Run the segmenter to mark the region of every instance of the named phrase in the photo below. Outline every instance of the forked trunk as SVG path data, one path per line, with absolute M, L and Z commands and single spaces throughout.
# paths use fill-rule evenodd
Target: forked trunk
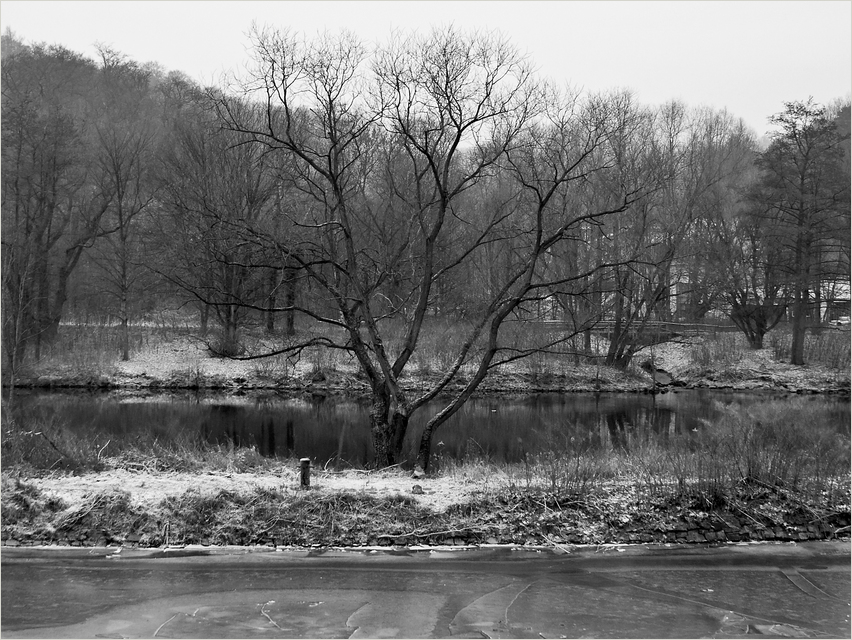
M 763 343 L 764 333 L 756 333 L 753 335 L 747 335 L 747 338 L 750 348 L 755 350 L 759 350 L 763 348 Z
M 375 454 L 374 465 L 378 468 L 388 467 L 402 462 L 402 445 L 407 429 L 409 417 L 397 411 L 390 412 L 388 403 L 383 394 L 374 397 L 370 412 L 371 430 L 372 441 Z
M 384 468 L 396 464 L 396 456 L 394 455 L 392 437 L 392 426 L 385 420 L 377 420 L 371 417 L 371 432 L 373 447 L 375 455 L 374 464 L 376 468 Z
M 432 422 L 431 420 L 426 426 L 422 432 L 418 451 L 417 463 L 420 468 L 425 471 L 429 469 L 429 463 L 431 455 L 431 447 L 433 431 Z
M 407 430 L 409 419 L 409 417 L 398 412 L 393 415 L 391 423 L 392 427 L 393 450 L 395 457 L 398 462 L 405 462 L 402 458 L 402 446 Z

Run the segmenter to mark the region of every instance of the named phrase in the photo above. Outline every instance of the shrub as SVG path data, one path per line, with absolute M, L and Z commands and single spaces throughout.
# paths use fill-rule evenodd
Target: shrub
M 463 341 L 469 329 L 464 322 L 445 319 L 429 319 L 425 325 L 412 359 L 413 363 L 421 374 L 426 375 L 433 373 L 445 373 L 454 365 L 459 353 Z M 391 343 L 398 350 L 404 338 L 404 333 L 401 326 Z
M 825 329 L 806 333 L 804 351 L 804 359 L 806 363 L 825 366 L 836 371 L 848 373 L 852 359 L 850 355 L 850 334 L 848 330 Z M 774 358 L 779 361 L 790 360 L 792 343 L 792 332 L 786 329 L 772 331 L 768 337 Z
M 216 332 L 209 344 L 209 350 L 213 356 L 225 358 L 243 355 L 245 352 L 245 347 L 242 342 L 238 331 L 220 331 Z
M 848 372 L 850 367 L 850 332 L 845 329 L 840 331 L 833 329 L 821 331 L 806 335 L 805 348 L 805 361 L 826 366 L 831 369 Z
M 612 479 L 629 482 L 649 498 L 688 499 L 704 508 L 720 507 L 752 487 L 789 491 L 813 503 L 826 506 L 848 502 L 850 453 L 849 435 L 823 425 L 836 424 L 828 414 L 838 409 L 820 408 L 807 398 L 761 401 L 747 409 L 737 405 L 717 405 L 718 419 L 704 421 L 703 427 L 694 432 L 663 436 L 641 430 L 627 433 L 623 443 L 611 449 L 563 434 L 561 441 L 554 437 L 545 452 L 525 456 L 521 471 L 526 487 L 578 495 L 597 492 Z M 507 472 L 514 476 L 517 465 L 506 465 Z
M 10 410 L 4 410 L 2 418 L 3 433 L 2 444 L 2 464 L 4 468 L 20 467 L 43 470 L 54 469 L 86 469 L 98 470 L 103 468 L 111 441 L 85 427 L 70 430 L 62 419 L 54 415 L 35 416 L 25 422 L 13 416 Z
M 203 387 L 207 383 L 208 379 L 207 375 L 199 359 L 193 359 L 186 367 L 179 369 L 173 370 L 165 383 L 165 386 L 172 387 L 192 388 L 197 389 Z
M 2 413 L 3 434 L 2 441 L 2 465 L 4 469 L 39 473 L 50 470 L 96 471 L 108 468 L 123 468 L 144 471 L 196 471 L 204 468 L 238 473 L 280 466 L 280 461 L 262 456 L 255 448 L 241 448 L 230 442 L 223 445 L 206 442 L 198 433 L 190 433 L 184 430 L 136 431 L 119 435 L 102 433 L 90 426 L 80 424 L 71 429 L 63 419 L 53 414 L 36 412 L 24 419 L 12 415 L 9 410 Z
M 562 444 L 553 449 L 530 457 L 529 463 L 534 469 L 534 476 L 543 477 L 550 491 L 577 495 L 586 493 L 606 477 L 611 476 L 610 462 L 613 456 L 608 452 L 593 446 L 589 438 L 576 436 L 566 436 Z
M 703 368 L 726 367 L 735 365 L 742 361 L 744 354 L 744 337 L 736 333 L 721 333 L 712 337 L 708 336 L 700 343 L 693 346 L 690 353 L 693 364 Z
M 282 355 L 278 355 L 265 358 L 261 358 L 253 362 L 253 371 L 256 377 L 263 380 L 284 381 L 290 378 L 293 367 L 286 357 Z

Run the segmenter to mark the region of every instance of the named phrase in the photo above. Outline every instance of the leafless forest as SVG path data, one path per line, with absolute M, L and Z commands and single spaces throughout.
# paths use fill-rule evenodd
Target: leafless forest
M 412 413 L 453 385 L 454 391 L 423 432 L 420 464 L 427 465 L 432 431 L 460 407 L 493 368 L 543 351 L 583 358 L 595 328 L 606 324 L 610 343 L 602 366 L 625 367 L 663 323 L 733 322 L 756 349 L 780 321 L 792 329 L 790 362 L 803 365 L 806 329 L 849 315 L 850 205 L 850 106 L 843 98 L 824 106 L 797 95 L 768 117 L 773 132 L 765 145 L 733 113 L 678 103 L 641 105 L 627 90 L 588 94 L 540 76 L 506 37 L 444 29 L 374 45 L 345 33 L 305 39 L 295 33 L 258 28 L 251 35 L 252 64 L 217 86 L 201 87 L 183 74 L 136 62 L 105 46 L 94 61 L 58 46 L 25 45 L 8 31 L 2 38 L 2 340 L 4 377 L 39 359 L 66 324 L 111 323 L 123 331 L 122 358 L 129 358 L 129 329 L 171 312 L 190 318 L 214 355 L 233 358 L 258 358 L 321 346 L 351 353 L 372 390 L 371 429 L 378 465 L 394 464 Z M 398 382 L 437 323 L 450 323 L 459 340 L 440 380 L 420 394 L 405 393 Z M 559 332 L 528 331 L 546 322 L 559 324 Z M 262 351 L 245 337 L 265 335 Z

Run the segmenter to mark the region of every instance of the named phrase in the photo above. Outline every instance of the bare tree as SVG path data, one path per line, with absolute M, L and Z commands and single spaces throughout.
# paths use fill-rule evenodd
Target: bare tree
M 86 248 L 97 238 L 105 234 L 101 222 L 113 200 L 114 191 L 95 163 L 91 137 L 92 89 L 96 82 L 96 68 L 90 61 L 59 47 L 33 46 L 2 59 L 3 125 L 2 203 L 4 268 L 11 271 L 5 283 L 14 283 L 14 291 L 7 293 L 6 301 L 17 300 L 19 304 L 4 305 L 4 326 L 21 330 L 4 332 L 4 345 L 8 359 L 13 350 L 19 363 L 30 344 L 36 359 L 40 358 L 42 346 L 55 338 L 67 298 L 69 280 Z M 12 345 L 5 340 L 12 335 L 18 342 Z
M 101 45 L 100 94 L 102 98 L 92 125 L 96 162 L 106 186 L 115 195 L 101 223 L 105 235 L 95 245 L 91 257 L 103 277 L 102 282 L 90 284 L 115 301 L 114 309 L 120 323 L 121 360 L 129 360 L 129 325 L 132 319 L 133 299 L 150 280 L 151 271 L 145 266 L 143 238 L 139 230 L 140 217 L 153 203 L 157 187 L 152 170 L 158 125 L 154 117 L 152 95 L 149 86 L 149 74 L 121 54 Z
M 790 288 L 789 281 L 783 263 L 788 257 L 771 239 L 770 222 L 765 216 L 755 215 L 755 211 L 746 209 L 733 216 L 720 218 L 714 226 L 717 240 L 714 244 L 716 251 L 716 258 L 713 263 L 725 277 L 726 298 L 730 308 L 730 316 L 735 325 L 743 332 L 752 348 L 762 348 L 764 336 L 782 320 L 786 311 Z
M 674 102 L 646 115 L 648 130 L 641 165 L 647 185 L 657 185 L 652 198 L 645 199 L 643 216 L 622 219 L 623 231 L 619 236 L 635 238 L 642 246 L 636 261 L 626 268 L 618 267 L 612 277 L 614 326 L 606 362 L 611 365 L 626 366 L 638 351 L 654 342 L 668 339 L 666 331 L 648 331 L 649 322 L 672 320 L 672 301 L 679 296 L 690 295 L 695 303 L 695 293 L 706 293 L 707 299 L 700 304 L 707 306 L 718 292 L 708 288 L 708 276 L 696 254 L 696 247 L 702 247 L 701 231 L 718 200 L 719 192 L 726 190 L 747 167 L 750 161 L 748 136 L 741 121 L 736 121 L 726 113 L 701 109 L 690 112 L 682 104 Z
M 397 463 L 412 414 L 441 394 L 456 388 L 446 406 L 430 419 L 420 438 L 418 464 L 427 468 L 433 432 L 462 406 L 491 370 L 540 350 L 500 338 L 505 320 L 551 296 L 573 294 L 576 283 L 615 263 L 603 259 L 570 272 L 552 266 L 561 245 L 577 242 L 605 217 L 628 210 L 648 194 L 647 175 L 627 167 L 639 159 L 624 154 L 625 145 L 639 149 L 631 134 L 635 112 L 622 106 L 619 95 L 580 99 L 577 95 L 550 90 L 536 80 L 529 64 L 504 38 L 491 34 L 466 35 L 450 27 L 404 38 L 398 34 L 372 56 L 349 34 L 306 42 L 291 34 L 256 29 L 253 35 L 256 64 L 252 78 L 242 86 L 246 99 L 259 107 L 248 111 L 226 94 L 215 95 L 222 122 L 246 141 L 292 159 L 288 187 L 293 195 L 287 221 L 300 230 L 299 252 L 289 252 L 323 295 L 296 307 L 332 330 L 285 346 L 281 352 L 293 352 L 318 343 L 350 352 L 358 362 L 372 390 L 371 431 L 378 466 Z M 416 395 L 404 390 L 401 380 L 419 346 L 427 316 L 447 299 L 447 290 L 488 255 L 501 255 L 501 268 L 490 272 L 488 288 L 471 297 L 463 310 L 465 332 L 452 362 L 430 388 Z M 590 196 L 599 173 L 612 173 L 603 192 Z M 255 227 L 252 233 L 284 251 L 284 247 Z
M 172 131 L 174 144 L 164 158 L 163 197 L 169 214 L 163 221 L 171 255 L 157 270 L 215 315 L 222 331 L 216 340 L 208 343 L 214 354 L 222 356 L 232 356 L 243 352 L 239 334 L 247 322 L 249 310 L 261 303 L 263 296 L 262 270 L 268 270 L 267 256 L 254 238 L 245 234 L 246 226 L 262 227 L 266 219 L 275 214 L 276 181 L 274 168 L 259 147 L 240 144 L 232 133 L 220 130 L 213 114 L 201 103 L 190 115 L 177 123 Z
M 611 143 L 630 125 L 615 96 L 593 97 L 585 101 L 570 93 L 548 92 L 541 112 L 529 121 L 503 155 L 502 164 L 517 186 L 517 196 L 509 209 L 513 214 L 502 217 L 494 227 L 499 240 L 511 246 L 511 261 L 502 280 L 464 342 L 454 365 L 442 379 L 443 384 L 452 380 L 464 363 L 471 362 L 473 374 L 446 406 L 428 421 L 421 435 L 417 464 L 427 468 L 433 433 L 468 400 L 490 371 L 533 354 L 551 349 L 573 337 L 581 327 L 559 334 L 546 343 L 519 344 L 501 339 L 501 330 L 509 317 L 525 307 L 551 297 L 573 295 L 576 283 L 584 282 L 595 273 L 616 266 L 604 259 L 589 264 L 583 269 L 557 268 L 554 264 L 560 246 L 583 242 L 583 228 L 629 210 L 648 194 L 646 184 L 623 181 L 591 201 L 589 192 L 598 176 L 615 171 L 618 163 L 617 151 Z M 445 388 L 439 384 L 416 401 L 430 400 Z
M 809 101 L 786 103 L 784 111 L 769 120 L 779 127 L 769 147 L 757 160 L 762 172 L 754 199 L 763 205 L 764 214 L 778 221 L 772 227 L 775 242 L 786 250 L 790 258 L 788 269 L 793 287 L 793 333 L 791 363 L 804 365 L 804 338 L 812 302 L 811 292 L 819 292 L 819 276 L 824 270 L 823 258 L 838 253 L 849 238 L 849 208 L 850 194 L 848 159 L 836 121 L 827 116 L 825 108 Z

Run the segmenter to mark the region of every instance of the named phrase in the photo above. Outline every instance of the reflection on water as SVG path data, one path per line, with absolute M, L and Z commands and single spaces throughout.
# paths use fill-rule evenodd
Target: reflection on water
M 15 411 L 60 416 L 71 428 L 90 430 L 106 437 L 149 440 L 182 437 L 199 438 L 206 442 L 254 447 L 263 455 L 310 457 L 321 463 L 335 459 L 360 466 L 371 458 L 368 402 L 345 397 L 260 395 L 253 397 L 187 393 L 135 398 L 112 394 L 71 393 L 32 391 L 18 395 Z M 785 399 L 778 395 L 701 390 L 682 390 L 657 396 L 637 393 L 547 394 L 513 397 L 492 396 L 472 399 L 436 432 L 432 448 L 438 457 L 462 458 L 467 454 L 484 454 L 497 461 L 518 462 L 527 455 L 581 443 L 584 447 L 626 448 L 634 435 L 652 435 L 662 440 L 699 431 L 719 413 L 714 401 L 744 407 L 764 399 Z M 849 431 L 849 398 L 792 396 L 825 411 L 840 433 Z M 419 436 L 427 420 L 444 405 L 435 401 L 414 414 L 403 448 L 408 460 L 415 457 Z

